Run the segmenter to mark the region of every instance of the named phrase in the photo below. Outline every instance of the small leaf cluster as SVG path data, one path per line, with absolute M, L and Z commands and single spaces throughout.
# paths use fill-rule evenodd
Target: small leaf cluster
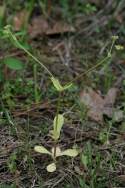
M 51 156 L 54 162 L 53 162 L 47 166 L 47 171 L 50 172 L 54 172 L 56 169 L 56 158 L 61 156 L 65 156 L 76 157 L 79 153 L 77 149 L 67 149 L 63 151 L 62 152 L 59 146 L 53 147 L 52 146 L 51 152 L 48 150 L 43 146 L 35 146 L 34 149 L 35 151 L 40 153 L 43 154 L 47 154 Z M 54 141 L 58 142 L 57 141 L 60 137 L 61 130 L 64 123 L 64 116 L 61 114 L 59 114 L 54 118 L 53 123 L 53 130 L 50 131 L 51 136 L 54 140 Z

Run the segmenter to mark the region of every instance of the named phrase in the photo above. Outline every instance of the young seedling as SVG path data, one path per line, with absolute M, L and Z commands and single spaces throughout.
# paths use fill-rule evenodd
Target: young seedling
M 35 146 L 34 149 L 35 151 L 40 153 L 43 154 L 47 154 L 51 156 L 53 160 L 53 162 L 47 166 L 47 171 L 50 172 L 54 172 L 56 169 L 56 158 L 61 156 L 65 156 L 76 157 L 79 153 L 78 149 L 67 149 L 63 151 L 61 151 L 60 147 L 56 144 L 58 144 L 58 140 L 59 140 L 62 127 L 64 123 L 64 116 L 62 114 L 58 114 L 54 119 L 53 124 L 53 130 L 50 131 L 50 135 L 54 141 L 54 145 L 51 150 L 51 152 L 47 150 L 44 146 Z

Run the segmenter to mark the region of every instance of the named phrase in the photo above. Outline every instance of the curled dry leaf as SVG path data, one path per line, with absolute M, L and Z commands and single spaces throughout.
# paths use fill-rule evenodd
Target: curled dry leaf
M 106 96 L 103 98 L 100 93 L 98 93 L 92 89 L 90 88 L 81 92 L 80 97 L 81 102 L 82 102 L 86 105 L 88 109 L 88 114 L 87 112 L 88 117 L 95 121 L 102 123 L 103 121 L 103 116 L 104 114 L 111 118 L 113 116 L 114 112 L 114 103 L 115 103 L 118 91 L 118 88 L 114 88 L 116 87 L 109 89 L 109 90 Z M 117 119 L 117 120 L 119 119 L 118 116 L 121 120 L 121 112 L 119 116 L 119 111 L 116 111 L 116 114 L 118 114 Z

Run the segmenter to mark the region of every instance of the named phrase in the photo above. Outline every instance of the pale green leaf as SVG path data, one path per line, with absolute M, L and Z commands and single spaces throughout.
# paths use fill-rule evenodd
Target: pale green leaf
M 48 172 L 52 172 L 56 171 L 56 164 L 54 163 L 52 163 L 47 166 L 47 170 Z
M 86 166 L 84 167 L 87 167 L 89 161 L 88 160 L 88 156 L 84 154 L 82 154 L 81 159 L 82 163 Z
M 63 87 L 64 90 L 68 89 L 74 84 L 71 83 L 69 84 L 67 84 L 64 86 Z
M 57 140 L 60 136 L 60 132 L 64 123 L 64 118 L 62 114 L 57 114 L 59 115 L 55 116 L 53 123 L 54 131 L 53 132 L 54 134 L 57 138 Z
M 115 35 L 113 35 L 112 38 L 112 40 L 118 40 L 119 36 Z
M 50 131 L 50 135 L 54 140 L 58 140 L 58 139 L 60 135 L 57 131 L 51 130 Z
M 62 156 L 61 155 L 61 151 L 60 147 L 57 146 L 56 148 L 55 155 L 56 153 L 56 157 Z M 55 148 L 53 146 L 52 150 L 52 154 L 54 157 L 54 152 Z
M 68 84 L 64 86 L 62 86 L 57 78 L 51 77 L 51 80 L 54 86 L 57 90 L 57 91 L 61 91 L 60 92 L 67 89 L 72 86 L 72 82 L 71 84 Z
M 4 4 L 0 6 L 0 19 L 3 19 L 5 12 L 5 5 Z
M 51 80 L 54 86 L 57 90 L 58 91 L 63 91 L 63 88 L 60 83 L 59 80 L 53 77 L 51 77 Z
M 76 157 L 79 153 L 77 149 L 68 149 L 62 152 L 61 153 L 62 157 L 64 155 L 72 157 Z
M 51 151 L 50 153 L 45 147 L 41 146 L 35 146 L 34 149 L 35 151 L 43 154 L 47 154 L 51 155 Z
M 20 70 L 24 68 L 24 66 L 22 62 L 18 59 L 17 58 L 7 57 L 9 58 L 5 58 L 4 63 L 5 64 L 11 69 L 16 70 Z

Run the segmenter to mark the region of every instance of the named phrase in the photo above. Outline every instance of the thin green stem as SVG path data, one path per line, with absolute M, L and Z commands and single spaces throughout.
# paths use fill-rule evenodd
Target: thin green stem
M 112 122 L 109 122 L 109 127 L 107 132 L 106 139 L 107 145 L 109 143 L 109 139 L 110 133 L 112 126 Z
M 111 57 L 112 50 L 115 43 L 116 39 L 113 39 L 110 49 L 106 57 L 99 62 L 94 66 L 90 68 L 90 69 L 85 72 L 82 73 L 75 78 L 70 81 L 67 85 L 71 84 L 82 77 L 83 76 L 84 76 L 90 72 L 94 70 L 101 65 L 106 61 L 110 59 Z M 7 31 L 10 37 L 15 43 L 19 48 L 20 48 L 26 53 L 33 59 L 43 67 L 50 76 L 50 77 L 54 77 L 54 76 L 43 63 L 42 63 L 34 56 L 26 49 L 21 45 L 15 36 L 10 30 L 10 29 L 5 30 Z
M 110 48 L 109 53 L 110 55 L 112 52 L 112 50 L 116 41 L 117 40 L 113 40 L 113 41 Z
M 106 57 L 105 57 L 94 66 L 89 69 L 86 71 L 82 73 L 75 78 L 73 79 L 68 83 L 67 84 L 67 85 L 72 83 L 76 81 L 83 76 L 84 76 L 94 70 L 108 60 L 112 58 L 110 57 L 112 56 L 108 55 L 112 53 L 112 50 L 116 40 L 113 40 L 109 51 Z
M 42 66 L 51 77 L 55 77 L 53 75 L 44 64 L 39 61 L 41 60 L 39 60 L 33 55 L 25 48 L 24 49 L 23 45 L 21 45 L 19 41 L 16 39 L 15 35 L 12 35 L 14 34 L 10 31 L 9 30 L 9 34 L 11 38 L 19 48 L 20 48 L 34 60 Z
M 38 103 L 39 102 L 38 91 L 37 77 L 37 64 L 34 64 L 33 68 L 34 76 L 34 94 L 35 102 Z
M 58 116 L 60 108 L 61 96 L 61 92 L 59 92 L 58 101 L 57 102 L 57 106 L 56 117 L 57 115 L 56 122 L 56 131 L 57 129 Z
M 84 76 L 94 70 L 101 65 L 106 61 L 111 58 L 107 56 L 98 63 L 97 64 L 86 71 L 82 73 L 75 78 L 73 79 L 68 83 L 66 84 L 68 85 L 76 81 L 82 77 L 83 76 Z

